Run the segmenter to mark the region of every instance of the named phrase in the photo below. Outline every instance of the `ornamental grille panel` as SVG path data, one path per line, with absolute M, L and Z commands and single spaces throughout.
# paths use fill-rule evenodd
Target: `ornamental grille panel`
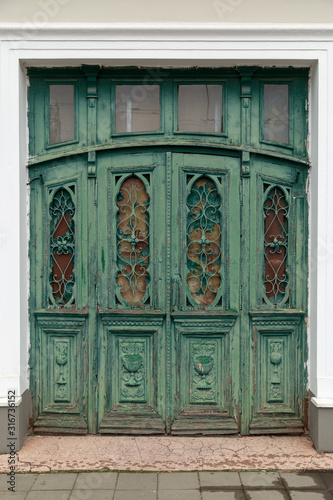
M 122 183 L 117 198 L 117 264 L 118 268 L 117 281 L 121 296 L 124 301 L 131 304 L 143 303 L 147 300 L 149 291 L 148 285 L 150 280 L 149 267 L 149 197 L 146 191 L 143 181 L 137 177 L 131 176 Z
M 75 257 L 75 225 L 74 220 L 75 212 L 75 208 L 73 200 L 74 192 L 74 186 L 71 188 L 63 188 L 59 189 L 54 193 L 50 207 L 50 215 L 51 219 L 50 224 L 50 265 L 51 269 L 50 276 L 50 282 L 52 293 L 49 298 L 50 304 L 61 306 L 68 305 L 74 303 L 73 289 L 75 281 L 74 269 Z
M 221 287 L 221 225 L 220 221 L 221 217 L 221 199 L 216 184 L 206 176 L 202 176 L 192 183 L 187 200 L 187 283 L 192 300 L 197 304 L 207 306 L 214 302 Z
M 264 228 L 265 232 L 264 241 L 264 257 L 265 261 L 264 280 L 265 294 L 264 298 L 265 302 L 275 304 L 288 302 L 289 284 L 288 261 L 288 226 L 289 208 L 287 199 L 288 195 L 281 187 L 265 185 L 266 189 L 264 196 L 264 205 L 263 209 L 264 215 Z

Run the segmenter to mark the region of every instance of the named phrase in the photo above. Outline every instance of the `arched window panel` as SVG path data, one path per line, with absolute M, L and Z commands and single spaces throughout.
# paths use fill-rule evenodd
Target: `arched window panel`
M 263 227 L 264 231 L 264 271 L 263 275 L 264 295 L 264 303 L 276 306 L 289 303 L 290 282 L 289 267 L 289 241 L 290 237 L 289 230 L 289 194 L 286 189 L 276 185 L 270 185 L 264 184 L 264 191 L 263 214 L 264 223 Z
M 210 177 L 202 175 L 194 177 L 188 174 L 187 179 L 188 183 L 187 188 L 188 194 L 186 204 L 187 213 L 186 222 L 186 267 L 187 301 L 193 306 L 206 307 L 218 305 L 221 299 L 222 287 L 222 252 L 221 248 L 222 240 L 221 214 L 222 200 L 218 187 Z
M 50 247 L 49 304 L 58 307 L 66 307 L 75 303 L 74 291 L 75 279 L 75 204 L 75 186 L 57 188 L 51 195 L 51 201 L 49 206 L 50 226 Z
M 120 186 L 116 201 L 117 205 L 117 273 L 116 278 L 117 290 L 116 294 L 119 302 L 124 305 L 137 305 L 150 303 L 150 290 L 149 286 L 150 280 L 150 200 L 143 177 L 132 175 L 124 180 Z

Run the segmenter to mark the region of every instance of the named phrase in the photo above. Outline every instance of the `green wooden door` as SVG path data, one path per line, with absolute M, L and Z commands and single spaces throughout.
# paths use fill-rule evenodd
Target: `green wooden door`
M 99 432 L 143 432 L 202 433 L 236 432 L 238 428 L 234 398 L 238 399 L 239 377 L 239 330 L 238 326 L 240 222 L 239 187 L 240 162 L 238 158 L 205 154 L 184 154 L 163 152 L 148 154 L 121 154 L 105 155 L 98 164 L 98 184 L 99 214 L 97 255 L 103 256 L 98 264 L 99 380 Z
M 96 66 L 69 70 L 33 70 L 29 96 L 30 150 L 29 176 L 30 192 L 30 311 L 31 341 L 30 360 L 35 429 L 41 432 L 214 434 L 299 433 L 304 429 L 306 388 L 307 234 L 307 209 L 306 186 L 309 163 L 306 150 L 307 71 L 246 68 L 218 71 L 172 70 L 147 87 L 145 71 L 102 70 Z M 184 114 L 193 107 L 194 112 L 189 121 Z
M 97 179 L 89 177 L 85 161 L 75 159 L 36 168 L 31 184 L 33 224 L 36 235 L 30 258 L 43 279 L 33 274 L 36 289 L 33 320 L 34 338 L 32 381 L 35 385 L 39 415 L 35 427 L 42 431 L 122 433 L 221 434 L 227 433 L 302 432 L 302 422 L 304 377 L 303 318 L 306 305 L 304 266 L 306 262 L 306 229 L 305 170 L 285 161 L 267 161 L 253 155 L 250 175 L 242 175 L 242 160 L 238 154 L 213 154 L 206 152 L 169 152 L 161 149 L 148 152 L 104 152 L 97 156 Z
M 99 159 L 98 170 L 98 243 L 97 255 L 101 256 L 98 262 L 98 321 L 99 387 L 98 399 L 99 411 L 99 431 L 103 433 L 161 433 L 165 430 L 166 360 L 165 356 L 167 345 L 165 324 L 168 307 L 166 300 L 166 179 L 165 153 L 127 154 L 103 154 Z
M 243 389 L 243 405 L 247 410 L 243 415 L 243 428 L 253 434 L 268 433 L 302 433 L 305 408 L 306 359 L 305 354 L 306 332 L 304 314 L 307 308 L 307 202 L 305 188 L 307 172 L 304 166 L 276 159 L 267 159 L 254 155 L 251 164 L 251 174 L 242 181 L 243 189 L 242 250 L 243 298 L 242 321 L 243 367 L 252 371 L 252 375 L 244 378 Z
M 173 154 L 171 162 L 171 246 L 170 252 L 171 272 L 171 316 L 170 320 L 171 340 L 170 392 L 171 402 L 171 430 L 172 434 L 212 433 L 216 434 L 237 432 L 239 417 L 238 401 L 239 393 L 239 290 L 240 268 L 240 213 L 239 192 L 240 162 L 238 157 L 195 154 Z
M 31 269 L 30 322 L 31 326 L 30 377 L 34 406 L 35 430 L 43 432 L 64 432 L 87 433 L 89 416 L 88 411 L 92 390 L 94 364 L 90 362 L 91 344 L 89 323 L 93 315 L 89 314 L 89 306 L 95 295 L 90 293 L 92 288 L 92 278 L 89 270 L 89 237 L 90 215 L 94 212 L 89 209 L 90 199 L 86 163 L 77 158 L 58 161 L 35 167 L 30 174 L 30 201 L 31 232 L 30 259 Z

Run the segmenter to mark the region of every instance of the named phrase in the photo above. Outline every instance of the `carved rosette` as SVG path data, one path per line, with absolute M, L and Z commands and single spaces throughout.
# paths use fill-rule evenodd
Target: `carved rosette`
M 191 342 L 191 349 L 190 361 L 191 365 L 191 386 L 190 390 L 191 398 L 191 403 L 212 403 L 216 402 L 216 387 L 217 351 L 217 344 L 215 341 L 207 342 L 201 341 L 203 342 Z

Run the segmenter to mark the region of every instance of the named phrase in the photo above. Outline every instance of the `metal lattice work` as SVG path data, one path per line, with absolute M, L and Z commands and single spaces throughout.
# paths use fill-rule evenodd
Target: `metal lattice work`
M 51 304 L 62 306 L 73 302 L 74 271 L 75 231 L 74 222 L 75 208 L 71 194 L 67 189 L 61 188 L 54 194 L 50 208 L 51 223 L 50 240 L 50 253 L 51 257 L 50 262 L 51 271 L 50 276 L 50 283 L 52 291 L 52 297 L 50 297 Z
M 221 227 L 220 220 L 221 198 L 214 182 L 209 178 L 202 176 L 193 183 L 192 187 L 187 199 L 187 207 L 188 211 L 187 220 L 187 283 L 192 298 L 197 304 L 205 306 L 212 304 L 216 298 L 221 284 L 221 278 L 220 274 L 221 264 Z
M 278 303 L 285 302 L 288 298 L 288 290 L 289 278 L 287 270 L 288 252 L 288 216 L 289 208 L 285 193 L 281 188 L 274 186 L 266 191 L 264 202 L 264 228 L 265 232 L 264 241 L 264 251 L 265 261 L 264 276 L 265 298 L 268 303 Z
M 117 199 L 117 206 L 118 210 L 117 221 L 117 260 L 118 270 L 117 279 L 117 285 L 121 288 L 120 293 L 122 298 L 128 303 L 136 304 L 143 303 L 147 300 L 149 289 L 147 289 L 150 278 L 148 270 L 149 264 L 149 197 L 143 182 L 137 177 L 133 176 L 128 178 L 122 183 Z

